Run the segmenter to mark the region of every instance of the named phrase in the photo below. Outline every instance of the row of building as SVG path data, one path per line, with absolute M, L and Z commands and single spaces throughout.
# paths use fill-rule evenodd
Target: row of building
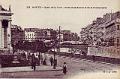
M 11 22 L 11 16 L 14 14 L 12 13 L 10 7 L 9 10 L 4 9 L 1 5 L 0 8 L 0 52 L 5 52 L 13 50 L 11 46 L 14 45 L 20 41 L 30 41 L 30 42 L 38 40 L 47 41 L 55 40 L 57 39 L 61 41 L 61 42 L 66 41 L 77 41 L 79 40 L 84 43 L 89 45 L 88 52 L 88 54 L 96 55 L 101 56 L 109 57 L 120 58 L 120 13 L 119 11 L 114 13 L 108 13 L 104 15 L 102 16 L 104 17 L 99 17 L 90 24 L 81 30 L 80 35 L 80 40 L 77 33 L 73 33 L 69 30 L 57 30 L 49 29 L 31 28 L 26 28 L 23 30 L 20 26 L 16 25 L 12 25 Z
M 100 52 L 102 54 L 100 55 L 106 56 L 110 55 L 117 56 L 118 58 L 118 53 L 120 58 L 120 49 L 119 51 L 120 43 L 120 12 L 118 11 L 119 12 L 111 13 L 107 13 L 104 15 L 102 16 L 104 17 L 99 17 L 90 24 L 84 28 L 83 27 L 80 33 L 81 37 L 82 38 L 80 38 L 82 42 L 87 44 L 93 49 L 89 49 L 94 51 L 90 51 L 90 53 L 95 53 L 95 51 L 96 49 L 96 52 L 97 56 Z M 93 50 L 94 48 L 95 50 Z M 108 55 L 105 55 L 106 54 Z
M 8 10 L 3 8 L 0 4 L 0 53 L 3 52 L 1 53 L 6 52 L 6 53 L 8 52 L 12 52 L 13 48 L 12 44 L 13 45 L 15 45 L 20 41 L 27 41 L 32 42 L 37 40 L 46 41 L 58 40 L 62 42 L 65 41 L 78 41 L 79 39 L 79 37 L 77 33 L 74 33 L 69 30 L 62 30 L 58 29 L 60 30 L 48 29 L 32 28 L 26 28 L 22 29 L 21 26 L 16 25 L 12 25 L 11 22 L 12 21 L 11 17 L 13 14 L 12 12 L 11 14 L 11 10 L 10 6 Z
M 32 42 L 38 40 L 47 42 L 48 41 L 56 40 L 60 38 L 60 40 L 61 42 L 66 41 L 78 41 L 79 39 L 79 37 L 77 33 L 73 33 L 69 30 L 60 30 L 60 32 L 59 34 L 59 30 L 47 29 L 33 28 L 24 28 L 24 31 L 20 26 L 14 25 L 12 25 L 11 30 L 11 34 L 12 44 L 15 44 L 19 42 L 17 41 L 27 41 Z
M 73 33 L 69 30 L 59 30 L 61 31 L 57 30 L 49 29 L 31 28 L 24 28 L 24 31 L 20 26 L 16 25 L 12 25 L 11 22 L 12 21 L 11 16 L 14 14 L 10 12 L 12 11 L 11 10 L 9 6 L 9 10 L 5 9 L 0 5 L 0 52 L 12 52 L 13 49 L 12 46 L 13 45 L 17 44 L 19 41 L 27 41 L 32 42 L 37 40 L 48 41 L 60 39 L 61 43 L 63 41 L 78 41 L 79 39 L 79 37 L 77 33 Z

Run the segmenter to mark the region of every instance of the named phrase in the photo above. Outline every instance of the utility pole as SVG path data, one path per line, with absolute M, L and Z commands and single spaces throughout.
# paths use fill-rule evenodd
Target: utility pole
M 57 49 L 57 53 L 60 53 L 60 31 L 61 33 L 60 29 L 61 31 L 61 26 L 59 26 L 58 36 L 58 40 Z M 55 50 L 55 46 L 54 49 L 54 60 L 53 69 L 56 69 L 57 61 L 55 57 L 56 53 Z
M 54 49 L 54 60 L 53 65 L 53 69 L 56 69 L 55 58 L 55 46 Z
M 60 47 L 61 35 L 60 36 L 61 32 L 61 26 L 59 26 L 59 35 L 58 46 L 58 51 L 56 52 L 60 53 Z

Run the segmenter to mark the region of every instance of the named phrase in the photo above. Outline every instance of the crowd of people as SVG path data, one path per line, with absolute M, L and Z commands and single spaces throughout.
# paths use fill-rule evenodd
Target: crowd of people
M 48 55 L 44 53 L 34 52 L 33 53 L 26 51 L 19 51 L 20 56 L 21 54 L 21 59 L 24 60 L 25 60 L 29 61 L 29 65 L 31 65 L 31 68 L 35 71 L 36 70 L 36 66 L 39 65 L 48 65 L 57 67 L 57 59 L 55 58 L 52 57 L 54 56 L 46 56 Z M 67 70 L 67 66 L 65 61 L 63 64 L 63 73 L 66 74 Z
M 46 54 L 42 55 L 39 56 L 39 54 L 37 58 L 34 53 L 33 53 L 31 57 L 31 60 L 30 60 L 32 68 L 33 69 L 35 70 L 36 69 L 36 65 L 41 65 L 39 64 L 45 65 L 49 65 L 53 66 L 53 65 L 57 66 L 57 59 L 54 59 L 52 56 L 48 58 L 48 56 Z

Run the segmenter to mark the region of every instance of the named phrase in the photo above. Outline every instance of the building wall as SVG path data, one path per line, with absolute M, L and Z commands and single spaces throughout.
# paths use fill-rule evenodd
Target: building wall
M 116 58 L 120 58 L 120 47 L 117 47 L 114 46 L 110 47 L 96 47 L 98 48 L 94 47 L 88 47 L 88 55 L 92 55 L 105 57 Z
M 74 33 L 69 30 L 62 30 L 61 33 L 62 36 L 64 36 L 60 38 L 64 41 L 78 41 L 79 39 L 79 37 L 77 33 Z
M 9 52 L 12 53 L 13 48 L 12 47 L 11 38 L 12 40 L 11 35 L 11 19 L 10 19 L 8 24 L 9 28 L 7 28 L 7 48 L 9 48 Z
M 55 31 L 52 29 L 46 29 L 32 28 L 25 28 L 24 32 L 25 30 L 25 40 L 33 41 L 38 40 L 51 40 L 55 37 L 52 37 L 57 35 L 53 34 L 52 35 L 52 31 Z
M 11 23 L 11 18 L 12 14 L 10 10 L 3 9 L 1 5 L 0 6 L 0 54 L 2 50 L 2 53 L 7 52 L 5 53 L 11 52 L 12 49 L 11 44 L 11 29 L 10 31 Z M 4 23 L 3 24 L 5 24 L 3 27 L 2 23 L 4 19 L 4 21 L 8 21 Z M 6 24 L 7 23 L 7 26 Z M 5 29 L 6 29 L 6 30 L 5 31 Z M 9 50 L 9 51 L 8 52 L 8 50 Z
M 4 28 L 2 28 L 2 23 L 0 21 L 0 48 L 4 48 Z
M 31 41 L 35 40 L 35 32 L 25 32 L 25 40 Z
M 19 41 L 23 41 L 24 40 L 25 34 L 21 27 L 16 25 L 12 25 L 11 30 L 11 32 L 12 44 L 15 44 L 19 42 Z
M 82 42 L 83 42 L 89 45 L 88 54 L 89 55 L 94 55 L 106 57 L 120 58 L 120 49 L 118 49 L 120 46 L 120 30 L 117 30 L 120 28 L 118 27 L 120 24 L 120 12 L 115 12 L 117 13 L 109 13 L 105 14 L 102 18 L 98 18 L 86 27 L 82 29 L 83 30 L 79 33 L 81 33 L 81 38 Z M 91 39 L 88 37 L 92 37 Z M 91 33 L 92 31 L 92 35 Z

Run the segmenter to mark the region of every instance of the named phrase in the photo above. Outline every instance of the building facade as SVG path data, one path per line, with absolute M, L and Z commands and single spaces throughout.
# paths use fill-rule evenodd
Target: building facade
M 40 30 L 35 32 L 36 36 L 36 39 L 40 40 L 41 39 L 46 40 L 50 40 L 55 39 L 57 34 L 55 30 L 51 29 L 38 29 Z
M 38 28 L 26 28 L 24 29 L 25 35 L 25 40 L 30 41 L 31 42 L 36 40 L 35 32 L 39 30 Z
M 113 57 L 120 58 L 120 48 L 119 50 L 120 46 L 120 12 L 118 11 L 119 12 L 111 13 L 105 13 L 107 14 L 103 15 L 102 19 L 101 17 L 98 18 L 86 27 L 82 29 L 81 33 L 80 31 L 81 37 L 81 41 L 89 45 L 89 54 L 98 55 L 98 56 Z
M 12 51 L 11 42 L 11 28 L 10 30 L 11 26 L 11 18 L 12 14 L 10 9 L 8 10 L 4 9 L 0 4 L 0 52 L 1 50 L 0 54 L 2 52 L 10 52 L 11 49 Z
M 64 41 L 78 41 L 79 39 L 79 37 L 77 33 L 74 33 L 69 30 L 61 30 L 61 40 Z
M 23 30 L 20 26 L 16 25 L 12 25 L 11 28 L 11 37 L 12 41 L 11 39 L 12 45 L 16 45 L 19 41 L 23 41 L 25 38 L 25 34 Z
M 26 28 L 24 29 L 25 35 L 25 40 L 27 40 L 31 42 L 32 42 L 37 40 L 46 42 L 57 41 L 55 42 L 59 41 L 62 42 L 69 41 L 67 42 L 74 41 L 78 41 L 79 39 L 79 37 L 77 33 L 74 33 L 69 30 L 62 30 L 58 31 L 60 30 L 47 29 L 33 28 Z
M 37 40 L 43 41 L 47 40 L 51 40 L 56 39 L 57 34 L 55 30 L 51 29 L 46 29 L 32 28 L 26 28 L 24 29 L 25 33 L 25 40 L 32 41 L 30 42 Z

